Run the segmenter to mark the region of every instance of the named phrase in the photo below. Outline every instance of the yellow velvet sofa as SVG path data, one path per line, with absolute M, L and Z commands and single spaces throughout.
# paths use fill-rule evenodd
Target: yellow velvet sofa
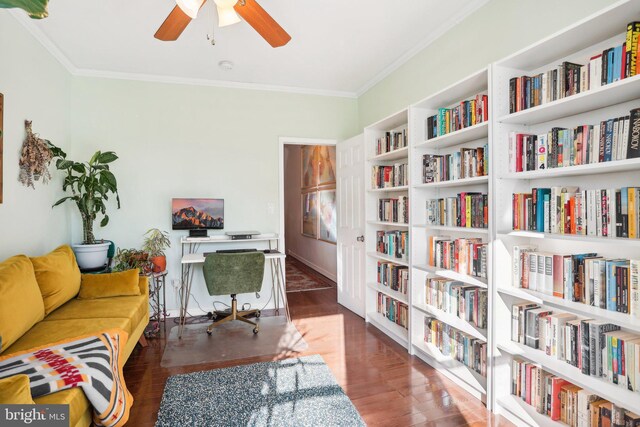
M 81 275 L 70 247 L 62 246 L 45 256 L 30 258 L 20 254 L 0 263 L 0 357 L 48 344 L 112 328 L 120 328 L 128 333 L 129 337 L 124 350 L 124 361 L 128 359 L 149 321 L 148 278 L 138 276 L 137 271 L 100 275 Z M 33 399 L 37 404 L 70 404 L 70 427 L 89 426 L 93 422 L 91 405 L 80 388 L 73 388 Z M 28 403 L 15 401 L 2 403 Z

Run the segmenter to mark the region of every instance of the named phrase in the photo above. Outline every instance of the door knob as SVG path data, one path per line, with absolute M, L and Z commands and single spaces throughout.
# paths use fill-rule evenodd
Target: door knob
M 357 236 L 357 241 L 360 242 L 364 242 L 365 240 L 364 236 L 362 235 L 358 237 Z

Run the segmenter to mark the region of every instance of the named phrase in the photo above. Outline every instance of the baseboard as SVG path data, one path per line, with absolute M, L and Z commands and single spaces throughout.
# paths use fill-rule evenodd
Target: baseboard
M 337 275 L 334 273 L 332 273 L 327 270 L 323 268 L 318 266 L 312 262 L 290 250 L 287 250 L 287 254 L 295 258 L 304 264 L 321 274 L 337 283 Z

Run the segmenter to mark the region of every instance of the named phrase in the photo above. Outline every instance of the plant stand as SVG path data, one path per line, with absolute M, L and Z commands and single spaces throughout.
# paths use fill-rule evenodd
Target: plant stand
M 166 320 L 167 316 L 166 307 L 166 278 L 168 271 L 166 270 L 158 273 L 152 273 L 148 275 L 149 279 L 149 299 L 151 310 L 149 320 L 149 326 L 145 332 L 145 336 L 149 338 L 156 337 L 160 332 L 160 326 L 161 322 L 166 328 Z

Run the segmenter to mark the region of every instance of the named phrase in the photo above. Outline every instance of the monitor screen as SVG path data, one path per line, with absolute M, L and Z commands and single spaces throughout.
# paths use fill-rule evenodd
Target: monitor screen
M 184 198 L 174 198 L 172 201 L 172 230 L 179 230 L 208 229 L 224 229 L 224 199 Z

